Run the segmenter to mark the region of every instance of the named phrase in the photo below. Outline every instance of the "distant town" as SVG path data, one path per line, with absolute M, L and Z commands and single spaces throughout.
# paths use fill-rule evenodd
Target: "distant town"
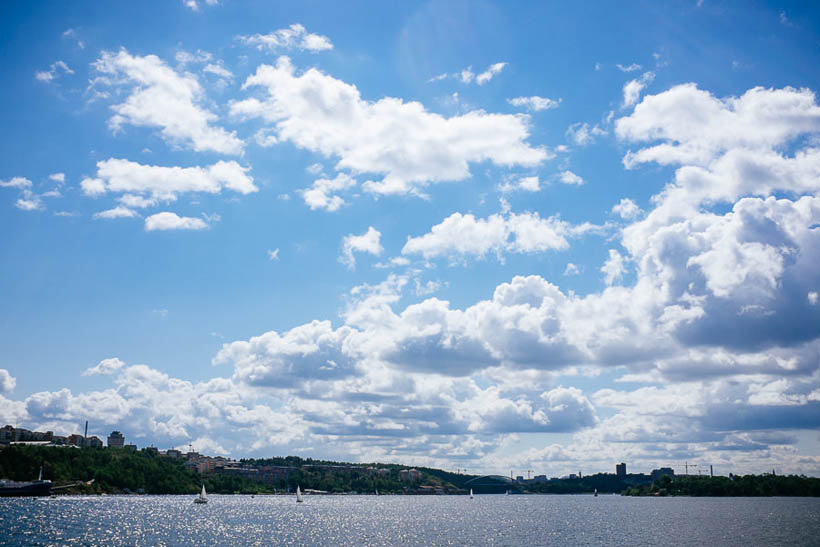
M 225 457 L 199 454 L 190 446 L 186 453 L 176 448 L 161 450 L 153 446 L 139 448 L 116 429 L 105 441 L 96 436 L 90 436 L 86 433 L 63 436 L 6 425 L 0 429 L 0 479 L 32 480 L 40 467 L 44 479 L 66 483 L 83 481 L 85 485 L 66 492 L 84 494 L 119 493 L 176 494 L 195 493 L 204 483 L 212 493 L 271 494 L 293 492 L 298 484 L 306 494 L 359 493 L 451 495 L 472 492 L 479 494 L 584 494 L 613 493 L 644 496 L 689 495 L 725 496 L 820 495 L 820 479 L 794 476 L 776 476 L 774 472 L 742 476 L 715 476 L 711 467 L 706 474 L 699 468 L 692 476 L 686 463 L 684 475 L 677 475 L 672 467 L 661 467 L 648 473 L 628 473 L 626 462 L 614 463 L 614 473 L 597 473 L 586 475 L 581 472 L 551 478 L 528 469 L 527 475 L 472 475 L 461 469 L 455 471 L 381 463 L 362 464 L 317 460 L 292 456 L 237 460 Z
M 150 445 L 142 450 L 170 458 L 182 460 L 187 467 L 202 475 L 220 474 L 237 476 L 261 483 L 273 484 L 283 479 L 287 480 L 296 468 L 286 465 L 266 465 L 217 456 L 202 455 L 191 448 L 186 452 L 172 448 L 164 451 Z M 107 448 L 137 451 L 139 447 L 132 443 L 126 444 L 125 436 L 118 430 L 113 430 L 104 443 L 98 436 L 88 436 L 86 422 L 86 434 L 57 435 L 50 431 L 45 432 L 33 431 L 8 425 L 0 428 L 0 445 L 18 444 L 38 446 L 67 447 Z M 615 476 L 629 484 L 637 484 L 654 481 L 665 475 L 675 477 L 673 468 L 664 467 L 651 471 L 650 475 L 638 474 L 627 475 L 626 463 L 615 464 Z M 583 480 L 583 473 L 579 473 L 551 479 L 544 474 L 525 477 L 521 475 L 513 477 L 511 472 L 509 483 L 522 486 L 544 484 L 552 480 Z M 392 471 L 386 468 L 364 467 L 349 464 L 336 466 L 332 465 L 321 465 L 323 469 L 349 472 L 356 471 L 369 475 L 384 477 Z M 399 480 L 410 482 L 419 482 L 422 478 L 421 472 L 412 468 L 397 471 Z M 460 469 L 456 474 L 462 474 Z M 489 475 L 487 477 L 502 477 Z

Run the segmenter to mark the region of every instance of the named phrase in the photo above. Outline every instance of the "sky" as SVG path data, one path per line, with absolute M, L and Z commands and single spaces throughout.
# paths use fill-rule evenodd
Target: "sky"
M 820 91 L 820 17 L 813 3 L 717 1 L 590 3 L 460 1 L 386 2 L 241 2 L 237 0 L 185 0 L 161 2 L 3 2 L 0 6 L 0 119 L 0 423 L 66 435 L 83 429 L 104 438 L 114 429 L 139 446 L 180 447 L 237 458 L 288 455 L 358 462 L 392 462 L 482 473 L 548 474 L 610 472 L 623 460 L 631 473 L 665 467 L 722 473 L 801 473 L 820 477 Z

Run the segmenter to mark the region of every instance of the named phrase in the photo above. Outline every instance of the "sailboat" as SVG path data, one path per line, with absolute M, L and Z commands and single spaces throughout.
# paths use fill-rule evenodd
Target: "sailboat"
M 469 495 L 470 499 L 474 499 L 473 492 L 473 491 L 471 488 L 470 491 Z
M 301 491 L 299 486 L 297 484 L 296 496 L 296 500 L 298 503 L 302 503 L 303 501 L 303 499 Z
M 203 504 L 207 503 L 208 501 L 204 484 L 203 483 L 201 491 L 198 497 L 194 499 L 194 503 Z
M 378 489 L 375 490 L 375 495 L 378 496 L 379 494 Z
M 598 496 L 598 492 L 596 487 L 594 490 L 594 497 L 597 497 Z

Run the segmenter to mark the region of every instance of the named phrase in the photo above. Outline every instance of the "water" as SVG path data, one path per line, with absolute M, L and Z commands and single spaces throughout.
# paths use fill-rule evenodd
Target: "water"
M 293 496 L 210 496 L 208 505 L 193 505 L 193 496 L 121 496 L 0 499 L 0 545 L 344 545 L 652 545 L 820 545 L 820 498 L 635 498 L 607 495 L 597 496 L 477 496 L 472 500 L 465 496 L 305 496 L 305 503 L 297 504 Z

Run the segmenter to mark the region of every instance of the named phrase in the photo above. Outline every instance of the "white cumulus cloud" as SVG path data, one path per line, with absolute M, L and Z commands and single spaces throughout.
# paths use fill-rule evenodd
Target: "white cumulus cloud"
M 451 215 L 438 224 L 432 227 L 429 233 L 416 237 L 409 237 L 402 250 L 403 255 L 421 254 L 425 259 L 441 257 L 449 257 L 456 260 L 462 260 L 470 256 L 484 258 L 489 253 L 495 254 L 502 261 L 504 253 L 522 253 L 543 252 L 549 250 L 565 250 L 570 246 L 567 238 L 578 236 L 590 231 L 596 231 L 598 227 L 588 224 L 575 226 L 557 217 L 541 218 L 538 213 L 510 213 L 506 215 L 494 214 L 484 219 L 456 212 Z
M 424 186 L 434 182 L 464 180 L 470 176 L 469 163 L 487 161 L 502 166 L 536 166 L 550 156 L 545 149 L 532 147 L 524 141 L 529 136 L 528 119 L 526 115 L 490 114 L 479 110 L 448 118 L 427 111 L 421 104 L 388 97 L 375 102 L 364 101 L 356 87 L 331 77 L 314 68 L 298 75 L 288 57 L 280 57 L 276 66 L 262 65 L 244 83 L 243 88 L 263 87 L 269 95 L 264 99 L 251 98 L 232 103 L 230 109 L 234 116 L 263 119 L 272 124 L 278 139 L 324 155 L 338 157 L 337 170 L 345 169 L 357 174 L 383 175 L 381 180 L 369 180 L 362 185 L 366 191 L 378 194 L 396 194 L 419 193 Z
M 145 219 L 145 231 L 152 231 L 179 230 L 200 230 L 205 229 L 209 226 L 201 219 L 193 217 L 181 217 L 172 212 L 162 212 L 150 216 Z
M 13 391 L 16 385 L 16 379 L 5 369 L 0 369 L 0 393 L 9 393 Z
M 344 237 L 342 245 L 342 254 L 339 258 L 339 261 L 346 265 L 350 269 L 355 268 L 355 257 L 354 253 L 363 252 L 377 256 L 381 254 L 384 250 L 380 242 L 381 233 L 377 230 L 370 226 L 364 234 L 360 235 L 351 234 Z
M 227 154 L 242 154 L 243 143 L 236 135 L 212 124 L 218 117 L 203 106 L 206 98 L 204 91 L 194 75 L 187 73 L 181 74 L 175 71 L 155 55 L 139 56 L 129 54 L 124 48 L 116 53 L 105 51 L 93 65 L 99 75 L 91 84 L 101 93 L 98 88 L 122 87 L 130 92 L 125 101 L 111 106 L 114 114 L 109 120 L 109 125 L 113 131 L 121 130 L 124 125 L 159 128 L 163 139 L 172 144 L 185 147 L 200 152 L 209 151 Z
M 40 81 L 46 83 L 50 83 L 54 80 L 61 74 L 74 74 L 74 72 L 64 61 L 60 60 L 51 64 L 49 71 L 37 71 L 35 74 L 35 78 Z
M 83 372 L 83 376 L 94 375 L 110 375 L 116 372 L 126 365 L 126 364 L 117 357 L 104 359 L 95 366 L 87 369 Z
M 81 188 L 86 195 L 95 196 L 107 193 L 124 193 L 129 196 L 141 195 L 152 201 L 175 201 L 179 194 L 193 192 L 220 193 L 223 188 L 245 195 L 259 190 L 253 183 L 253 178 L 246 173 L 250 168 L 243 167 L 234 161 L 220 161 L 207 167 L 171 167 L 146 165 L 123 159 L 112 158 L 97 162 L 97 172 L 95 177 L 82 179 Z M 128 205 L 138 207 L 152 204 L 133 197 L 123 197 Z
M 644 88 L 655 79 L 655 73 L 650 71 L 643 74 L 640 78 L 634 79 L 626 83 L 623 88 L 623 108 L 629 107 L 637 103 Z
M 563 184 L 574 185 L 582 186 L 585 182 L 583 178 L 569 170 L 565 170 L 559 174 L 559 179 Z
M 522 97 L 524 96 L 508 99 L 507 102 L 512 105 L 518 107 L 523 107 L 533 111 L 542 111 L 557 108 L 561 104 L 561 99 L 556 100 L 538 96 Z
M 133 210 L 123 206 L 118 206 L 114 208 L 95 213 L 92 218 L 99 219 L 133 218 L 139 215 Z
M 291 24 L 288 28 L 279 29 L 267 34 L 256 34 L 248 36 L 239 36 L 238 38 L 243 44 L 255 46 L 260 50 L 265 49 L 271 51 L 297 49 L 313 52 L 318 52 L 332 49 L 333 45 L 327 36 L 309 33 L 302 24 Z

